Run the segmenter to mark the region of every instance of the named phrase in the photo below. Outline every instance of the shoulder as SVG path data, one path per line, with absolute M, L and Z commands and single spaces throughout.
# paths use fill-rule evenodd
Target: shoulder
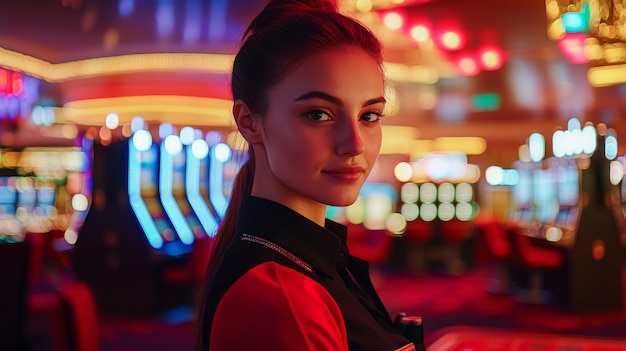
M 279 350 L 338 350 L 347 349 L 347 338 L 342 314 L 334 299 L 320 283 L 305 274 L 274 262 L 266 262 L 252 268 L 240 277 L 224 294 L 218 305 L 214 316 L 210 338 L 210 350 L 236 350 L 249 348 Z

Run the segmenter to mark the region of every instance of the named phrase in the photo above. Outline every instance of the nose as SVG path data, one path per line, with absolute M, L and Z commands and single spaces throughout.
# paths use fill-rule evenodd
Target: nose
M 365 149 L 365 142 L 363 138 L 363 134 L 358 120 L 351 120 L 344 123 L 339 127 L 337 144 L 336 145 L 336 151 L 339 156 L 352 156 L 362 154 Z

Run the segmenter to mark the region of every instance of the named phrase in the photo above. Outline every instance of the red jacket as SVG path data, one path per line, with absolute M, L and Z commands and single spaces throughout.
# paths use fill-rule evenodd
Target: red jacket
M 277 203 L 254 197 L 247 197 L 243 202 L 234 239 L 211 278 L 203 313 L 202 338 L 205 348 L 212 351 L 235 350 L 371 350 L 375 351 L 414 350 L 413 345 L 397 331 L 371 283 L 367 263 L 349 255 L 345 244 L 346 228 L 329 220 L 323 228 L 295 212 Z

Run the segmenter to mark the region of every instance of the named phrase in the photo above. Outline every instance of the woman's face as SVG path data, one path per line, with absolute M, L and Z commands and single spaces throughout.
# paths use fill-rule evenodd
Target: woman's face
M 262 142 L 254 146 L 257 159 L 253 193 L 296 208 L 299 203 L 315 202 L 335 206 L 349 206 L 355 201 L 362 185 L 369 174 L 378 156 L 381 144 L 381 118 L 385 104 L 383 75 L 376 61 L 358 48 L 346 48 L 316 54 L 309 57 L 291 74 L 268 92 L 269 101 L 267 113 L 263 116 L 261 137 Z

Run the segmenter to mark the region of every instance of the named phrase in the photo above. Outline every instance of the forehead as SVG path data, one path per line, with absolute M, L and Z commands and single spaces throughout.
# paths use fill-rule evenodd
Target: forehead
M 281 97 L 295 97 L 312 90 L 321 91 L 341 97 L 347 94 L 357 94 L 364 95 L 366 99 L 381 96 L 384 90 L 384 80 L 381 68 L 377 61 L 359 48 L 348 47 L 319 52 L 306 57 L 296 68 L 272 89 L 269 96 L 274 96 L 279 92 Z

